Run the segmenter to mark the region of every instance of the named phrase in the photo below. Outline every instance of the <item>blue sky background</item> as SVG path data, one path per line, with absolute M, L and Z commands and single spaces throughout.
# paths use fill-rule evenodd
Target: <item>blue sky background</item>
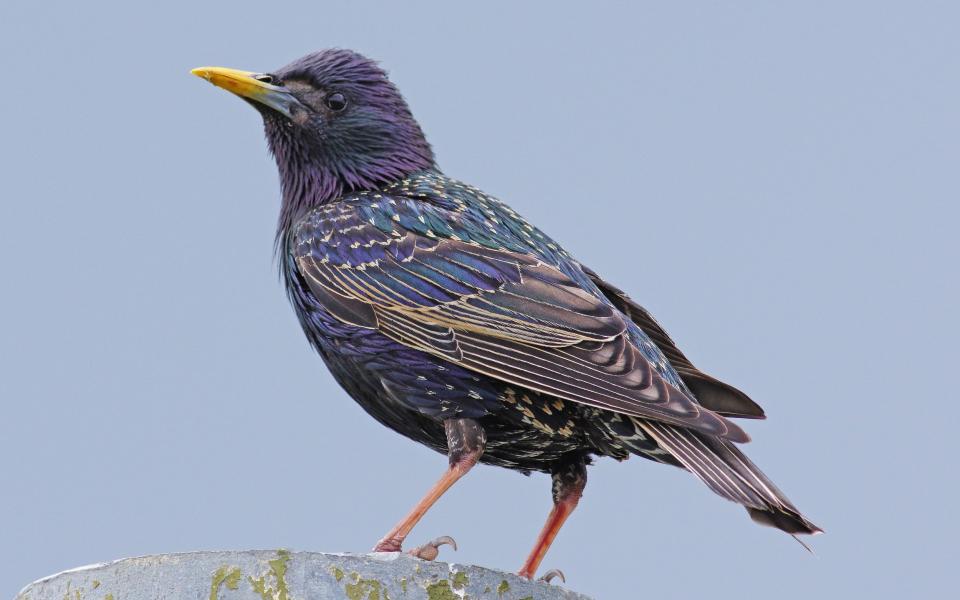
M 2 202 L 0 206 L 0 409 L 0 596 L 11 598 L 28 581 L 65 568 L 132 555 L 201 549 L 289 547 L 302 550 L 367 551 L 441 472 L 446 459 L 381 428 L 341 391 L 309 348 L 284 297 L 271 256 L 279 187 L 257 115 L 247 105 L 187 74 L 191 67 L 212 64 L 267 71 L 322 46 L 352 47 L 382 61 L 406 96 L 448 173 L 502 198 L 651 310 L 698 366 L 746 390 L 767 409 L 768 421 L 746 423 L 755 440 L 746 450 L 827 534 L 812 540 L 816 558 L 780 532 L 754 526 L 744 514 L 681 471 L 638 460 L 593 466 L 584 499 L 543 565 L 564 569 L 571 587 L 597 597 L 946 597 L 951 587 L 959 523 L 957 470 L 958 202 L 960 198 L 960 9 L 952 2 L 791 2 L 586 4 L 574 9 L 550 3 L 484 3 L 468 8 L 436 3 L 261 2 L 114 4 L 5 1 L 0 8 Z M 442 558 L 513 570 L 520 566 L 550 506 L 549 480 L 482 466 L 449 493 L 412 534 L 413 544 L 444 533 L 455 536 L 461 549 Z

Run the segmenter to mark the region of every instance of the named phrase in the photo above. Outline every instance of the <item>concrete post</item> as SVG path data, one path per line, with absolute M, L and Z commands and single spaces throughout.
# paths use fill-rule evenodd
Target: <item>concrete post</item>
M 586 597 L 554 585 L 528 581 L 514 575 L 474 566 L 422 561 L 403 554 L 335 554 L 279 551 L 243 551 L 197 552 L 148 556 L 82 567 L 47 577 L 29 585 L 18 594 L 16 600 L 194 600 L 321 600 L 332 599 L 367 600 L 590 600 Z

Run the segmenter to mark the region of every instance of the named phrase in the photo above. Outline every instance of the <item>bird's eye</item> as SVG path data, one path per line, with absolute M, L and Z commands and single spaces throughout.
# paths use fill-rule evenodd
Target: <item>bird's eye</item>
M 260 74 L 252 76 L 255 79 L 263 83 L 270 84 L 274 84 L 275 82 L 274 77 L 269 74 Z
M 341 93 L 335 92 L 326 96 L 325 101 L 326 106 L 331 110 L 336 111 L 342 111 L 347 105 L 346 97 Z

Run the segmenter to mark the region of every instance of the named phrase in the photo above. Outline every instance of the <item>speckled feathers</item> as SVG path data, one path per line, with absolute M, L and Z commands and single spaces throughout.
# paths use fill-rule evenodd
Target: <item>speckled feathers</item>
M 271 74 L 274 83 L 297 98 L 289 118 L 261 106 L 268 142 L 279 168 L 283 197 L 277 237 L 287 292 L 306 335 L 343 388 L 375 419 L 403 435 L 440 451 L 446 451 L 445 424 L 456 418 L 474 420 L 484 433 L 486 447 L 479 461 L 518 470 L 557 473 L 572 465 L 581 467 L 595 455 L 623 459 L 632 454 L 688 469 L 720 495 L 746 506 L 755 519 L 796 534 L 818 531 L 733 444 L 749 438 L 728 416 L 762 418 L 763 410 L 740 391 L 697 370 L 645 310 L 581 263 L 506 205 L 475 188 L 447 177 L 437 168 L 431 148 L 400 93 L 377 64 L 352 51 L 330 50 L 309 55 Z

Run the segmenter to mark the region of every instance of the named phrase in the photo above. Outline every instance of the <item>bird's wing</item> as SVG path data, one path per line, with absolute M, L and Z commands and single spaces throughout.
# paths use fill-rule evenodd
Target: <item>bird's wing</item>
M 763 409 L 743 392 L 697 369 L 679 349 L 667 333 L 648 311 L 634 301 L 624 292 L 615 286 L 605 281 L 598 275 L 587 267 L 580 267 L 618 310 L 629 318 L 648 335 L 664 354 L 702 406 L 722 415 L 743 418 L 766 418 Z
M 291 248 L 300 273 L 319 301 L 339 320 L 360 327 L 376 329 L 399 343 L 425 351 L 490 377 L 586 405 L 677 425 L 736 441 L 749 439 L 739 427 L 704 407 L 665 381 L 626 336 L 627 324 L 622 314 L 607 302 L 585 290 L 556 267 L 544 263 L 531 254 L 490 247 L 438 234 L 428 227 L 430 215 L 419 214 L 417 224 L 405 228 L 403 219 L 384 219 L 373 211 L 341 202 L 313 211 L 295 227 Z

